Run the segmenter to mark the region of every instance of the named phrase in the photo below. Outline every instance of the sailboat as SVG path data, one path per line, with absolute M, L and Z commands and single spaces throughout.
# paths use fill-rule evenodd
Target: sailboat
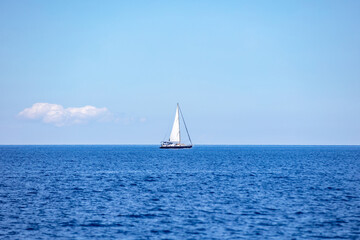
M 190 136 L 181 110 L 178 103 L 177 104 L 177 105 L 175 117 L 172 129 L 169 140 L 167 141 L 162 141 L 161 144 L 160 148 L 165 149 L 175 149 L 188 148 L 192 148 L 192 144 Z M 180 113 L 184 124 L 190 143 L 189 145 L 181 143 L 180 124 Z

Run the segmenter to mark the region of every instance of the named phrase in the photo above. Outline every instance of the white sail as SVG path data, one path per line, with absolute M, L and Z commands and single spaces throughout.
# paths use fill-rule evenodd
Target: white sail
M 171 142 L 175 142 L 180 143 L 180 129 L 179 112 L 179 106 L 177 106 L 175 117 L 169 141 Z

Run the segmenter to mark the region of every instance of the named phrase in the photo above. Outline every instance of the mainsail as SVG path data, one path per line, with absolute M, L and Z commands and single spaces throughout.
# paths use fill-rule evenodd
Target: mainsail
M 179 107 L 177 104 L 177 107 L 174 121 L 169 141 L 171 142 L 175 142 L 180 143 L 180 138 L 181 140 L 180 133 L 180 129 L 179 112 Z

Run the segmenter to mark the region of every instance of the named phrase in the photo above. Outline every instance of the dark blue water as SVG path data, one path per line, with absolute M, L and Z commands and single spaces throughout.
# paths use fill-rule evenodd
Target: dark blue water
M 199 146 L 185 150 L 162 150 L 155 146 L 0 146 L 0 239 L 114 239 L 309 239 L 330 238 L 359 239 L 360 233 L 360 146 Z

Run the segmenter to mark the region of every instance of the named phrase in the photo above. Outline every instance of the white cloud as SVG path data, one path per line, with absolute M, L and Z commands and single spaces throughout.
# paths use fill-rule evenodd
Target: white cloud
M 59 127 L 61 126 L 82 123 L 84 123 L 90 120 L 105 120 L 111 118 L 111 114 L 107 108 L 97 108 L 93 106 L 88 105 L 83 107 L 74 107 L 64 108 L 62 105 L 46 103 L 36 103 L 31 107 L 25 109 L 18 114 L 21 117 L 29 119 L 40 120 L 46 123 L 52 124 Z

